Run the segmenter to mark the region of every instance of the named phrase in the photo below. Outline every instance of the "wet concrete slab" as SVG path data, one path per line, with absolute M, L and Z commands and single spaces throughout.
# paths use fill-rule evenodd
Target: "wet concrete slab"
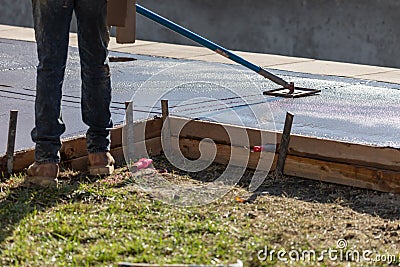
M 400 147 L 400 85 L 329 76 L 323 76 L 277 70 L 271 70 L 285 79 L 295 82 L 299 86 L 323 90 L 320 95 L 296 99 L 291 99 L 263 96 L 262 91 L 280 87 L 241 66 L 216 63 L 208 63 L 192 60 L 182 60 L 134 55 L 112 52 L 111 57 L 131 57 L 138 60 L 125 62 L 111 62 L 113 89 L 112 115 L 115 124 L 124 123 L 124 102 L 133 99 L 136 119 L 143 119 L 160 113 L 160 99 L 170 100 L 171 113 L 176 115 L 269 129 L 282 131 L 286 110 L 295 114 L 293 132 L 304 135 L 381 146 Z M 34 146 L 29 136 L 34 124 L 35 67 L 37 63 L 35 43 L 0 39 L 0 126 L 0 153 L 5 153 L 6 146 L 9 109 L 19 109 L 17 133 L 17 149 L 28 148 Z M 64 93 L 62 110 L 67 129 L 63 137 L 68 137 L 84 134 L 86 127 L 81 121 L 80 108 L 80 79 L 79 56 L 76 48 L 70 48 L 63 93 Z

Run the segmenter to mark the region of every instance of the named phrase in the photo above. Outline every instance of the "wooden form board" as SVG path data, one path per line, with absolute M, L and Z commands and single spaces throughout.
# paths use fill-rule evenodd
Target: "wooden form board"
M 296 135 L 292 135 L 289 147 L 289 154 L 285 166 L 285 174 L 305 178 L 388 192 L 400 193 L 400 150 L 387 147 L 383 148 L 308 137 Z M 215 161 L 222 164 L 230 163 L 234 165 L 243 157 L 239 153 L 237 157 L 237 152 L 242 150 L 244 154 L 247 146 L 260 145 L 261 136 L 265 136 L 264 140 L 277 140 L 278 145 L 281 137 L 280 133 L 245 128 L 236 126 L 219 124 L 208 122 L 170 117 L 170 125 L 172 140 L 179 137 L 179 146 L 182 153 L 189 158 L 197 159 L 200 154 L 198 147 L 204 138 L 210 138 L 216 143 L 217 151 Z M 265 156 L 250 152 L 247 167 L 253 170 Z M 247 136 L 237 138 L 237 132 L 247 133 Z M 271 172 L 275 168 L 277 156 L 271 165 Z M 228 133 L 234 133 L 235 138 L 229 138 Z M 235 155 L 232 161 L 232 153 Z
M 396 171 L 400 171 L 400 149 L 385 147 L 377 147 L 343 142 L 296 135 L 291 135 L 289 150 L 289 155 L 333 162 L 364 166 L 369 167 L 386 169 Z M 276 142 L 278 147 L 281 139 L 281 134 L 276 132 L 241 127 L 237 126 L 220 124 L 183 118 L 171 117 L 170 123 L 171 135 L 194 140 L 201 140 L 205 138 L 209 138 L 220 144 L 230 145 L 239 147 L 248 145 L 252 146 L 257 145 L 262 145 L 261 140 L 262 135 L 264 138 L 263 142 L 271 143 Z M 228 135 L 228 132 L 234 133 L 231 141 Z M 239 136 L 238 132 L 247 134 L 247 136 Z
M 327 161 L 289 155 L 286 160 L 284 174 L 299 177 L 362 188 L 371 189 L 386 192 L 400 193 L 400 173 L 395 171 L 365 167 L 365 166 L 354 165 Z M 245 152 L 243 147 L 232 147 L 228 145 L 216 144 L 217 153 L 214 161 L 221 164 L 230 164 L 242 167 L 245 163 L 249 169 L 256 169 L 262 171 L 274 171 L 277 160 L 277 156 L 274 157 L 273 161 L 263 153 L 250 153 L 247 159 L 244 155 Z M 200 155 L 199 149 L 200 141 L 190 139 L 180 138 L 180 149 L 183 155 L 191 159 L 197 159 Z M 260 160 L 267 161 L 265 165 L 259 165 Z M 264 167 L 271 167 L 269 170 Z
M 63 167 L 70 169 L 81 171 L 86 171 L 87 169 L 88 158 L 87 154 L 80 157 L 76 158 L 69 159 L 62 162 Z M 159 136 L 154 138 L 143 141 L 146 148 L 150 157 L 153 156 L 160 155 L 162 151 L 161 146 L 161 139 Z M 122 146 L 114 148 L 110 151 L 117 163 L 125 162 L 124 152 Z M 134 145 L 143 145 L 139 142 Z
M 61 159 L 63 166 L 68 167 L 72 167 L 77 170 L 86 170 L 87 166 L 87 159 L 86 138 L 82 136 L 78 137 L 62 140 L 62 147 L 60 151 Z M 162 119 L 151 119 L 146 121 L 135 122 L 134 127 L 135 143 L 139 143 L 145 140 L 149 140 L 160 137 L 161 133 L 162 123 Z M 124 158 L 122 152 L 123 126 L 118 126 L 111 130 L 111 152 L 115 154 L 116 162 L 122 162 Z M 20 172 L 27 168 L 30 164 L 34 162 L 34 149 L 27 149 L 29 150 L 18 151 L 15 155 L 13 172 Z M 0 172 L 6 173 L 6 168 L 7 156 L 0 156 Z M 157 146 L 153 147 L 149 145 L 148 150 L 153 151 L 152 154 L 160 150 Z
M 214 162 L 219 163 L 225 165 L 229 163 L 233 165 L 233 166 L 246 167 L 250 169 L 258 169 L 264 171 L 268 171 L 271 169 L 271 165 L 266 164 L 262 164 L 258 165 L 260 161 L 264 161 L 265 163 L 273 161 L 273 156 L 268 157 L 265 153 L 252 153 L 247 149 L 243 147 L 238 147 L 222 144 L 215 144 L 215 148 L 211 143 L 205 142 L 202 144 L 205 150 L 212 150 L 216 148 L 217 152 L 215 156 Z M 183 138 L 172 137 L 172 142 L 179 142 L 179 148 L 182 154 L 186 157 L 190 159 L 198 159 L 200 156 L 200 152 L 199 148 L 200 144 L 200 141 L 191 139 Z M 177 153 L 177 146 L 173 145 L 173 150 Z
M 292 134 L 289 146 L 289 153 L 285 166 L 285 174 L 305 178 L 388 192 L 400 193 L 400 149 L 385 147 L 377 147 L 308 137 Z M 276 143 L 279 147 L 280 133 L 242 127 L 188 119 L 169 116 L 168 120 L 170 136 L 167 140 L 171 140 L 184 156 L 191 159 L 197 159 L 200 155 L 199 146 L 201 142 L 204 149 L 217 149 L 215 161 L 222 164 L 232 163 L 241 166 L 245 163 L 247 168 L 266 171 L 275 169 L 276 157 L 273 153 L 249 153 L 249 146 L 260 145 L 264 143 Z M 151 119 L 147 121 L 138 122 L 134 123 L 134 145 L 145 145 L 150 156 L 159 155 L 162 151 L 162 138 L 161 131 L 163 123 L 161 119 Z M 87 166 L 87 159 L 86 142 L 84 136 L 74 139 L 64 140 L 61 152 L 63 166 L 77 170 L 85 170 Z M 123 127 L 119 126 L 112 130 L 111 134 L 112 144 L 112 153 L 118 161 L 124 161 L 123 148 Z M 34 150 L 28 150 L 15 153 L 14 172 L 21 171 L 34 161 Z M 1 158 L 1 171 L 5 171 L 6 156 Z M 213 140 L 214 144 L 202 141 L 205 137 Z M 271 166 L 260 164 L 265 161 L 269 161 Z

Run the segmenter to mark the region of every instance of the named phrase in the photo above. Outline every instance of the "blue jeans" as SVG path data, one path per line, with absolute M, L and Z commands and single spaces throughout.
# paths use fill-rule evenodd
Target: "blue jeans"
M 37 70 L 35 111 L 35 126 L 31 133 L 32 140 L 36 143 L 35 152 L 35 160 L 39 163 L 59 162 L 61 145 L 60 136 L 66 131 L 61 114 L 61 104 L 62 90 L 68 50 L 70 21 L 74 10 L 77 18 L 79 50 L 81 69 L 82 88 L 81 101 L 81 110 L 83 122 L 89 127 L 86 135 L 88 152 L 93 153 L 110 151 L 110 130 L 113 126 L 110 113 L 111 91 L 110 72 L 107 59 L 108 55 L 109 31 L 106 23 L 107 5 L 107 0 L 32 0 L 35 33 L 39 63 Z

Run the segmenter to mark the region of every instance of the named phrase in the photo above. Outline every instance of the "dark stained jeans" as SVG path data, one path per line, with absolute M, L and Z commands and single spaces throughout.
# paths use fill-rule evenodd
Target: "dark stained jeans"
M 82 91 L 81 98 L 81 109 L 83 122 L 89 127 L 86 135 L 88 152 L 92 153 L 110 151 L 110 130 L 112 123 L 110 110 L 111 94 L 110 72 L 107 59 L 108 53 L 107 47 L 109 42 L 109 30 L 106 24 L 107 0 L 32 0 L 35 33 L 39 63 L 37 70 L 37 77 L 35 111 L 35 128 L 31 131 L 32 140 L 36 143 L 35 160 L 40 163 L 60 162 L 60 156 L 59 151 L 61 147 L 60 136 L 64 133 L 65 129 L 61 114 L 61 96 L 67 57 L 70 22 L 74 10 L 77 18 L 79 51 L 81 66 Z

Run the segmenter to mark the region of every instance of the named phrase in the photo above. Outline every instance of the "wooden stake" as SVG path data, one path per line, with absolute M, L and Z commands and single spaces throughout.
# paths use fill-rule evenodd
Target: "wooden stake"
M 283 175 L 284 173 L 284 168 L 287 155 L 289 146 L 290 139 L 290 135 L 292 127 L 294 115 L 292 113 L 288 112 L 287 111 L 284 128 L 278 153 L 278 157 L 277 166 L 275 172 L 276 176 L 279 177 Z
M 125 102 L 126 116 L 126 122 L 127 126 L 129 124 L 133 124 L 133 102 L 131 101 L 127 101 Z
M 15 143 L 16 135 L 17 120 L 18 114 L 18 110 L 11 110 L 10 113 L 9 129 L 8 134 L 7 150 L 6 155 L 7 153 L 7 171 L 8 177 L 12 174 L 13 170 L 14 158 Z
M 126 164 L 130 165 L 134 160 L 135 155 L 134 154 L 134 129 L 133 106 L 133 102 L 131 101 L 127 101 L 125 102 L 126 114 L 126 120 L 125 124 L 126 130 L 124 133 L 126 134 L 123 146 L 125 147 L 124 151 L 124 155 L 126 163 Z
M 167 120 L 169 116 L 169 111 L 168 100 L 161 100 L 162 116 L 163 125 L 162 136 L 162 140 L 163 150 L 165 155 L 170 155 L 171 151 L 172 151 L 171 136 L 170 122 Z
M 163 123 L 169 115 L 169 111 L 168 100 L 161 100 L 162 116 L 162 117 Z

